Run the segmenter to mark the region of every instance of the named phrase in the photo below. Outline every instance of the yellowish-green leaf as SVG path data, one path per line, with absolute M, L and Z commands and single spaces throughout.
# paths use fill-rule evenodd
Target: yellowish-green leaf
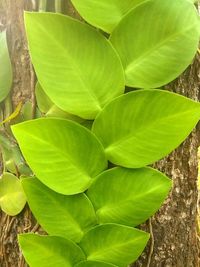
M 111 33 L 116 26 L 127 12 L 129 11 L 133 8 L 146 1 L 147 0 L 72 0 L 72 2 L 75 7 L 84 19 L 91 24 L 101 29 L 106 32 Z
M 200 20 L 196 9 L 191 1 L 181 0 L 170 0 L 166 1 L 160 0 L 150 0 L 145 2 L 129 12 L 121 21 L 112 33 L 110 39 L 120 56 L 125 70 L 126 84 L 131 87 L 142 88 L 157 88 L 166 84 L 178 77 L 187 67 L 192 61 L 198 48 L 200 32 Z
M 6 36 L 6 32 L 5 31 L 0 33 L 0 102 L 4 100 L 8 94 L 10 90 L 12 82 L 12 69 L 10 60 L 9 55 L 7 44 Z
M 68 113 L 73 114 L 85 119 L 94 119 L 101 109 L 115 97 L 121 95 L 124 91 L 125 86 L 124 73 L 122 65 L 118 55 L 111 45 L 109 40 L 96 30 L 88 25 L 64 15 L 49 13 L 32 13 L 25 13 L 25 19 L 26 29 L 31 57 L 39 82 L 46 93 L 57 106 Z
M 95 227 L 85 234 L 79 245 L 83 250 L 87 256 L 87 260 L 96 261 L 101 261 L 116 265 L 122 267 L 126 266 L 131 263 L 135 261 L 142 252 L 149 238 L 149 234 L 134 228 L 120 225 L 118 224 L 104 224 Z
M 90 201 L 85 194 L 80 194 L 72 196 L 67 196 L 59 194 L 51 190 L 40 182 L 35 178 L 25 178 L 22 182 L 23 187 L 27 197 L 27 200 L 31 210 L 39 223 L 48 234 L 67 238 L 75 242 L 79 242 L 82 237 L 86 231 L 97 224 L 96 216 L 92 205 Z
M 77 263 L 85 260 L 85 256 L 81 249 L 73 242 L 66 239 L 60 237 L 50 236 L 42 236 L 34 234 L 20 234 L 19 237 L 19 243 L 25 258 L 30 267 L 73 267 Z
M 3 211 L 7 214 L 11 216 L 14 216 L 21 212 L 24 207 L 26 203 L 26 197 L 22 187 L 21 182 L 16 176 L 10 173 L 5 172 L 0 178 L 0 206 Z
M 171 185 L 171 180 L 166 177 L 165 175 L 158 171 L 150 168 L 130 169 L 118 167 L 111 169 L 104 172 L 99 175 L 92 184 L 87 193 L 95 208 L 99 222 L 100 223 L 116 223 L 131 226 L 136 226 L 144 222 L 158 210 L 169 192 Z
M 101 172 L 107 167 L 107 163 L 102 145 L 95 136 L 94 134 L 84 127 L 74 122 L 68 120 L 55 118 L 42 118 L 35 120 L 29 121 L 12 126 L 13 132 L 18 142 L 24 156 L 27 162 L 39 180 L 56 192 L 68 195 L 84 192 L 90 185 L 93 178 Z
M 107 105 L 94 121 L 93 127 L 93 131 L 104 145 L 108 160 L 117 165 L 132 168 L 137 168 L 146 166 L 160 159 L 168 154 L 181 144 L 196 125 L 200 118 L 200 104 L 177 94 L 162 90 L 139 90 L 125 94 L 117 98 Z

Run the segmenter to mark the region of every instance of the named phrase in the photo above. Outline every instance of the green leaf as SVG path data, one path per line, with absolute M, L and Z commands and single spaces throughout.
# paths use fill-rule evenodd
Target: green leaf
M 197 50 L 199 41 L 200 29 L 199 17 L 196 9 L 190 1 L 176 0 L 165 1 L 161 0 L 148 1 L 129 12 L 120 22 L 113 32 L 110 39 L 120 56 L 125 70 L 126 86 L 141 88 L 156 88 L 165 85 L 180 75 L 187 67 L 191 62 Z
M 2 158 L 4 166 L 4 169 L 7 171 L 17 175 L 20 173 L 22 175 L 31 175 L 32 173 L 30 169 L 26 164 L 26 163 L 18 146 L 16 142 L 11 136 L 6 133 L 1 132 L 0 135 L 0 149 L 2 154 Z
M 86 21 L 95 26 L 102 29 L 104 31 L 109 33 L 113 31 L 113 30 L 120 21 L 125 14 L 131 9 L 142 3 L 147 0 L 100 0 L 102 1 L 96 0 L 72 0 L 73 4 L 80 14 Z
M 20 213 L 24 207 L 26 203 L 26 197 L 21 184 L 20 180 L 14 175 L 10 173 L 6 172 L 0 177 L 0 206 L 3 211 L 7 214 L 11 216 L 14 216 Z
M 68 195 L 84 192 L 91 185 L 92 179 L 107 167 L 107 163 L 102 146 L 95 136 L 87 129 L 74 122 L 62 119 L 54 118 L 42 118 L 35 120 L 29 121 L 12 126 L 13 132 L 18 142 L 22 152 L 26 160 L 38 179 L 39 179 L 46 185 L 57 192 Z
M 115 265 L 103 262 L 93 261 L 84 261 L 79 263 L 74 267 L 118 267 Z
M 6 38 L 6 32 L 4 31 L 5 32 L 0 32 L 0 102 L 4 100 L 8 94 L 10 90 L 12 83 L 12 69 L 10 60 L 9 55 Z
M 169 179 L 159 171 L 149 168 L 135 169 L 127 169 L 118 167 L 106 171 L 99 175 L 92 184 L 87 193 L 94 206 L 100 223 L 106 223 L 111 222 L 131 226 L 137 226 L 145 221 L 158 210 L 169 192 L 171 185 L 171 180 Z
M 30 208 L 37 220 L 44 229 L 48 234 L 67 238 L 75 242 L 79 242 L 84 234 L 84 232 L 88 231 L 91 227 L 97 224 L 96 217 L 93 207 L 91 203 L 85 194 L 80 194 L 72 196 L 65 196 L 57 193 L 51 190 L 45 186 L 35 178 L 25 178 L 22 183 Z
M 114 164 L 126 167 L 135 168 L 143 167 L 156 161 L 162 158 L 179 146 L 194 128 L 200 117 L 200 104 L 184 97 L 167 91 L 157 90 L 140 90 L 131 92 L 119 97 L 106 106 L 102 112 L 98 116 L 94 122 L 93 127 L 93 131 L 104 145 L 107 157 Z
M 30 52 L 32 60 L 39 82 L 46 93 L 55 104 L 63 110 L 86 119 L 94 119 L 103 106 L 109 102 L 114 98 L 122 94 L 124 90 L 124 72 L 119 57 L 108 40 L 100 33 L 88 25 L 73 19 L 69 17 L 58 14 L 46 13 L 29 13 L 25 12 L 25 18 L 26 28 Z
M 72 267 L 79 262 L 84 260 L 85 256 L 80 248 L 73 242 L 63 238 L 51 236 L 42 236 L 34 234 L 23 234 L 19 236 L 19 242 L 24 256 L 28 264 L 32 267 Z
M 51 109 L 54 104 L 44 91 L 39 83 L 40 82 L 37 82 L 35 88 L 35 93 L 37 104 L 39 109 L 42 113 L 46 113 Z
M 142 252 L 149 238 L 149 234 L 139 230 L 129 227 L 116 224 L 106 224 L 97 226 L 89 231 L 83 238 L 80 243 L 80 246 L 83 250 L 87 256 L 87 260 L 96 261 L 101 261 L 110 263 L 122 267 L 126 266 L 131 263 L 135 261 Z
M 45 116 L 50 117 L 56 117 L 69 119 L 80 123 L 84 122 L 85 120 L 81 118 L 74 115 L 68 113 L 62 110 L 55 105 L 50 99 L 44 91 L 39 83 L 37 82 L 35 89 L 36 100 L 40 111 L 43 113 L 45 113 Z

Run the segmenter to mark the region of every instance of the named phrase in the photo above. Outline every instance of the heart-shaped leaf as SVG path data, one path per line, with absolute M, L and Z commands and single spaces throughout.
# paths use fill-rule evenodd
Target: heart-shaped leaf
M 35 178 L 25 178 L 22 183 L 30 208 L 37 220 L 44 229 L 48 234 L 67 238 L 75 242 L 79 242 L 81 239 L 84 233 L 97 223 L 95 213 L 93 207 L 91 203 L 85 194 L 80 194 L 72 196 L 65 196 L 57 193 L 51 190 L 40 182 Z
M 13 132 L 18 142 L 22 152 L 27 162 L 32 169 L 38 179 L 39 179 L 46 185 L 57 192 L 68 195 L 83 192 L 90 186 L 93 177 L 94 177 L 100 173 L 108 166 L 102 146 L 95 136 L 87 129 L 74 122 L 62 119 L 52 118 L 43 118 L 40 119 L 29 121 L 12 126 Z
M 75 7 L 84 19 L 91 24 L 97 27 L 102 29 L 104 31 L 109 33 L 113 31 L 113 30 L 120 21 L 125 14 L 131 9 L 142 3 L 147 0 L 100 0 L 102 1 L 96 0 L 72 0 L 72 2 Z
M 81 249 L 73 242 L 66 239 L 60 237 L 48 236 L 42 236 L 34 234 L 23 234 L 19 236 L 19 242 L 24 256 L 28 264 L 32 267 L 72 267 L 79 262 L 85 260 L 85 256 Z
M 111 222 L 131 226 L 135 226 L 141 224 L 157 211 L 166 197 L 171 187 L 171 180 L 169 179 L 159 171 L 149 168 L 135 169 L 128 169 L 117 167 L 104 172 L 98 176 L 89 189 L 87 193 L 93 204 L 96 210 L 98 218 L 100 223 L 106 223 Z
M 144 88 L 156 88 L 165 85 L 180 75 L 192 61 L 198 47 L 200 31 L 200 26 L 199 19 L 196 8 L 190 1 L 176 0 L 165 1 L 161 0 L 146 1 L 128 13 L 120 22 L 113 32 L 110 39 L 120 56 L 125 70 L 126 81 L 126 85 L 133 87 Z
M 4 31 L 5 32 L 0 32 L 0 102 L 4 100 L 8 94 L 10 90 L 12 82 L 12 70 L 9 56 L 6 38 L 6 32 Z
M 115 265 L 103 262 L 93 261 L 84 261 L 79 263 L 74 267 L 118 267 Z
M 111 162 L 125 167 L 136 168 L 142 167 L 152 163 L 160 159 L 165 156 L 177 147 L 188 135 L 192 130 L 200 118 L 200 104 L 184 97 L 167 91 L 157 90 L 140 90 L 131 92 L 119 97 L 106 106 L 93 123 L 93 131 L 104 145 L 107 157 Z
M 26 203 L 26 197 L 22 187 L 21 182 L 16 176 L 10 173 L 5 172 L 0 178 L 0 206 L 3 211 L 7 214 L 11 216 L 14 216 L 21 212 L 24 207 Z
M 117 96 L 123 93 L 124 89 L 124 72 L 119 57 L 108 40 L 100 33 L 88 25 L 73 19 L 69 17 L 58 14 L 46 13 L 35 13 L 31 12 L 25 14 L 26 29 L 32 61 L 39 81 L 43 89 L 54 103 L 63 110 L 86 119 L 94 119 L 104 105 Z
M 96 261 L 101 261 L 110 263 L 122 267 L 126 266 L 131 263 L 135 261 L 142 252 L 149 238 L 149 234 L 139 230 L 129 227 L 116 224 L 105 224 L 103 225 L 99 225 L 87 232 L 81 241 L 80 246 L 83 250 L 87 256 L 87 260 Z

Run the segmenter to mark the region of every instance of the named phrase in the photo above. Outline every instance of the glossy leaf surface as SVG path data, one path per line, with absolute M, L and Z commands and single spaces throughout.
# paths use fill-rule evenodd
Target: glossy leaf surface
M 95 212 L 91 203 L 85 194 L 80 194 L 72 196 L 65 196 L 57 193 L 51 190 L 40 182 L 35 178 L 24 178 L 22 184 L 25 191 L 30 208 L 37 220 L 43 228 L 48 234 L 67 238 L 75 242 L 79 242 L 85 232 L 89 230 L 93 226 L 97 224 Z M 82 213 L 85 216 L 81 216 Z
M 108 159 L 114 164 L 126 167 L 137 168 L 145 166 L 154 162 L 169 154 L 173 150 L 180 145 L 193 129 L 200 118 L 200 104 L 184 97 L 167 91 L 157 90 L 140 90 L 128 93 L 116 99 L 106 106 L 93 123 L 93 131 L 104 145 Z
M 95 208 L 100 223 L 106 223 L 111 222 L 131 226 L 137 226 L 145 221 L 158 210 L 168 193 L 171 187 L 171 181 L 159 171 L 150 168 L 134 169 L 128 169 L 117 167 L 104 172 L 97 177 L 87 192 L 87 194 L 91 200 Z
M 110 263 L 115 265 L 124 267 L 131 263 L 135 261 L 142 252 L 149 238 L 149 234 L 133 228 L 116 224 L 107 224 L 101 225 L 96 227 L 92 229 L 87 233 L 85 235 L 81 241 L 80 246 L 83 250 L 87 256 L 87 260 L 96 261 L 101 261 Z
M 125 70 L 126 84 L 131 87 L 142 88 L 157 88 L 166 84 L 178 77 L 187 67 L 192 61 L 198 47 L 200 31 L 200 24 L 198 15 L 195 7 L 190 1 L 176 0 L 165 1 L 161 0 L 151 0 L 146 2 L 129 12 L 120 22 L 113 32 L 110 39 L 120 56 Z
M 32 60 L 38 79 L 43 89 L 54 103 L 63 110 L 86 119 L 94 119 L 103 106 L 115 97 L 122 94 L 124 90 L 124 72 L 119 57 L 108 40 L 100 33 L 88 25 L 63 15 L 48 13 L 26 13 L 25 18 L 27 35 L 29 43 L 29 47 Z
M 97 27 L 102 29 L 104 31 L 110 33 L 116 26 L 120 21 L 125 14 L 132 8 L 144 2 L 146 0 L 100 0 L 102 1 L 96 0 L 72 0 L 72 2 L 75 7 L 84 19 L 91 24 Z
M 51 236 L 42 236 L 34 234 L 23 234 L 19 236 L 19 242 L 24 256 L 28 264 L 32 267 L 74 267 L 75 264 L 85 259 L 85 256 L 80 248 L 73 242 L 63 238 Z
M 79 263 L 74 267 L 118 267 L 115 265 L 103 262 L 93 261 L 84 261 Z
M 12 82 L 12 70 L 9 56 L 6 38 L 6 32 L 4 31 L 5 32 L 0 32 L 0 102 L 4 100 L 8 94 L 10 90 Z
M 68 195 L 84 192 L 89 186 L 91 182 L 91 178 L 96 176 L 108 166 L 102 146 L 95 136 L 90 131 L 74 122 L 68 120 L 52 118 L 43 118 L 40 119 L 29 121 L 12 126 L 13 132 L 18 142 L 22 152 L 26 160 L 38 179 L 56 192 Z
M 14 216 L 20 213 L 24 207 L 26 203 L 26 197 L 21 184 L 20 180 L 14 175 L 10 173 L 5 172 L 0 178 L 0 206 L 3 211 L 7 214 L 11 216 Z

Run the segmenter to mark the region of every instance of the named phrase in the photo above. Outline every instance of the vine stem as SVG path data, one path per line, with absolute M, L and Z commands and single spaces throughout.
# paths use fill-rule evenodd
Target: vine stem
M 150 217 L 149 222 L 149 230 L 151 238 L 151 240 L 149 252 L 148 259 L 146 267 L 150 267 L 152 257 L 154 249 L 154 237 L 152 224 L 151 219 Z

